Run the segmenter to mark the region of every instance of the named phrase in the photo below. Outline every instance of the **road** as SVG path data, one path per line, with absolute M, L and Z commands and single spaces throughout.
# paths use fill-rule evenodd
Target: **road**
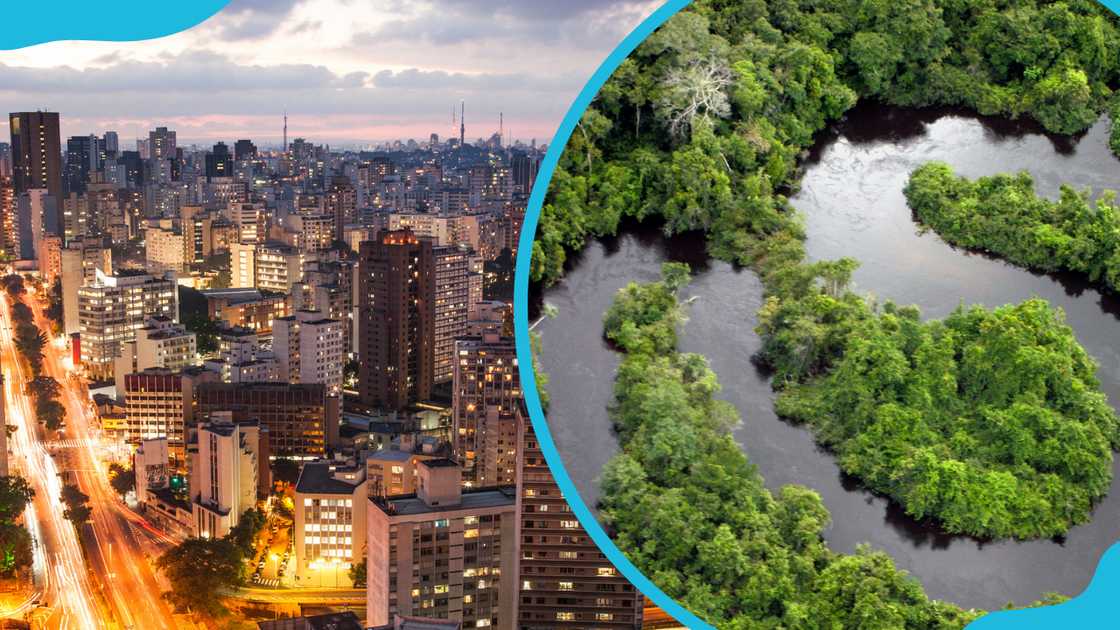
M 75 473 L 82 491 L 89 495 L 92 514 L 85 537 L 92 568 L 122 628 L 145 629 L 177 628 L 171 610 L 161 595 L 162 589 L 150 562 L 171 541 L 165 537 L 161 540 L 152 536 L 159 536 L 149 528 L 143 528 L 143 519 L 126 508 L 108 482 L 108 467 L 98 455 L 98 429 L 84 381 L 71 377 L 64 360 L 68 351 L 64 345 L 50 343 L 44 350 L 44 373 L 56 379 L 61 386 L 59 399 L 66 409 L 64 437 L 73 440 L 77 446 L 63 451 L 70 470 Z M 50 329 L 39 303 L 32 304 L 38 327 L 44 330 Z
M 64 630 L 108 627 L 96 603 L 95 589 L 86 570 L 79 540 L 75 529 L 63 516 L 60 504 L 61 482 L 58 469 L 39 437 L 30 401 L 23 387 L 30 379 L 17 353 L 13 339 L 9 300 L 6 295 L 0 295 L 0 367 L 3 371 L 7 422 L 18 427 L 9 442 L 13 455 L 13 468 L 28 479 L 35 491 L 35 497 L 30 509 L 25 511 L 25 519 L 35 544 L 34 572 L 37 585 L 42 589 L 45 598 L 56 610 L 49 623 L 50 627 Z
M 35 425 L 31 401 L 21 385 L 31 380 L 15 350 L 8 297 L 0 294 L 0 363 L 3 367 L 9 413 L 7 421 L 20 427 L 13 437 L 15 454 L 36 490 L 32 521 L 42 554 L 41 571 L 45 599 L 58 610 L 49 625 L 60 629 L 115 628 L 154 630 L 177 627 L 171 610 L 161 596 L 162 589 L 150 562 L 173 541 L 147 525 L 143 519 L 126 508 L 108 483 L 108 468 L 98 455 L 100 441 L 84 382 L 70 376 L 65 363 L 65 345 L 50 343 L 44 349 L 43 373 L 56 379 L 61 386 L 59 400 L 66 409 L 66 425 L 60 439 L 47 444 Z M 91 518 L 79 533 L 62 516 L 60 497 L 62 472 L 69 474 L 90 498 Z M 50 328 L 36 299 L 27 298 L 41 330 Z

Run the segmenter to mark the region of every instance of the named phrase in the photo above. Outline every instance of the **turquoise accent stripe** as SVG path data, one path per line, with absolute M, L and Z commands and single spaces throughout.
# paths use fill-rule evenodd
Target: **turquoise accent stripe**
M 3 27 L 0 31 L 0 50 L 12 50 L 45 42 L 62 40 L 133 41 L 163 37 L 195 26 L 213 15 L 228 4 L 229 0 L 184 0 L 165 2 L 154 0 L 111 0 L 100 2 L 84 0 L 57 0 L 42 2 L 15 0 L 1 7 Z
M 670 17 L 689 4 L 690 0 L 671 0 L 649 16 L 615 48 L 595 72 L 569 108 L 551 142 L 541 165 L 529 202 L 519 241 L 519 249 L 516 262 L 514 295 L 515 331 L 519 369 L 524 396 L 539 445 L 559 487 L 583 527 L 611 563 L 640 591 L 667 613 L 689 628 L 702 629 L 713 628 L 662 591 L 635 566 L 612 541 L 582 499 L 564 466 L 548 428 L 536 386 L 529 340 L 528 297 L 530 262 L 534 240 L 545 195 L 561 154 L 581 117 L 608 78 L 639 44 Z

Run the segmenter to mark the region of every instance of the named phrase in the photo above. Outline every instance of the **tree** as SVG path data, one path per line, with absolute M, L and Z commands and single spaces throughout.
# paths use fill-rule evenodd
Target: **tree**
M 170 583 L 172 589 L 162 595 L 179 611 L 198 612 L 214 616 L 224 613 L 225 609 L 220 602 L 219 596 L 223 590 L 239 587 L 244 581 L 244 558 L 240 549 L 228 539 L 210 539 L 190 538 L 167 551 L 157 560 L 157 566 Z
M 114 463 L 110 465 L 110 486 L 119 494 L 122 499 L 131 491 L 135 489 L 136 485 L 135 471 L 131 468 L 126 468 L 118 464 Z
M 0 477 L 0 522 L 12 522 L 21 515 L 26 507 L 35 496 L 35 492 L 27 480 L 19 476 L 9 475 Z
M 299 463 L 293 459 L 280 457 L 272 461 L 272 471 L 274 480 L 290 485 L 294 485 L 298 480 L 301 468 Z
M 257 508 L 249 508 L 243 512 L 237 524 L 231 529 L 225 538 L 237 547 L 244 556 L 248 556 L 252 554 L 257 538 L 267 522 L 267 518 L 263 511 Z
M 76 528 L 79 527 L 88 521 L 92 513 L 92 509 L 88 504 L 89 496 L 82 492 L 78 486 L 70 484 L 65 484 L 62 489 L 61 496 L 62 503 L 66 506 L 64 510 L 64 517 L 72 523 Z
M 363 558 L 360 563 L 352 563 L 348 571 L 348 575 L 354 588 L 365 588 L 367 579 L 368 558 Z
M 31 566 L 33 561 L 31 536 L 26 528 L 9 522 L 0 522 L 0 576 L 11 577 L 17 572 Z
M 670 134 L 679 139 L 686 137 L 698 118 L 727 118 L 732 112 L 726 89 L 733 83 L 733 75 L 725 60 L 714 58 L 704 58 L 691 61 L 686 66 L 671 69 L 663 82 L 664 95 L 657 105 L 661 116 L 667 120 Z

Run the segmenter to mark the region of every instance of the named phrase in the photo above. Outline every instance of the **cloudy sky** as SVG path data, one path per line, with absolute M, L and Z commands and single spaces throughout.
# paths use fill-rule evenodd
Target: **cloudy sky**
M 648 0 L 234 0 L 228 7 L 197 27 L 165 38 L 132 43 L 90 42 L 55 42 L 0 53 L 0 112 L 42 109 L 61 112 L 64 136 L 117 130 L 125 147 L 157 124 L 175 128 L 182 143 L 251 137 L 260 144 L 279 144 L 283 112 L 289 115 L 289 138 L 302 136 L 319 143 L 357 144 L 452 133 L 451 110 L 464 98 L 469 140 L 497 132 L 499 112 L 504 112 L 507 138 L 546 142 L 573 98 L 606 54 L 661 2 Z M 0 119 L 0 138 L 7 140 L 7 119 Z

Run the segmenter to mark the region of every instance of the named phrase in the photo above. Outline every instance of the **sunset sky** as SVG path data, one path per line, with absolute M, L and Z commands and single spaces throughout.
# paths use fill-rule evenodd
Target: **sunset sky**
M 124 148 L 158 124 L 176 129 L 180 144 L 251 137 L 261 145 L 279 144 L 283 112 L 289 113 L 289 136 L 341 145 L 452 134 L 451 109 L 466 99 L 467 139 L 489 136 L 498 129 L 498 113 L 504 111 L 507 139 L 547 141 L 575 95 L 606 54 L 661 2 L 648 0 L 440 0 L 419 2 L 400 0 L 233 0 L 226 9 L 192 29 L 165 38 L 131 43 L 93 42 L 55 42 L 0 53 L 0 112 L 42 109 L 61 112 L 63 137 L 117 130 Z M 8 139 L 6 115 L 0 121 L 0 142 Z

